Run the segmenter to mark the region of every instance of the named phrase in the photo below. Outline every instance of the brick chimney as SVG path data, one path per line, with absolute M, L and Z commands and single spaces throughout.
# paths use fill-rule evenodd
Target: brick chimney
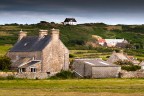
M 27 32 L 23 32 L 22 29 L 19 33 L 19 37 L 18 40 L 19 42 L 22 38 L 27 36 Z
M 39 37 L 41 38 L 45 36 L 46 35 L 48 35 L 48 30 L 40 30 L 39 33 Z
M 51 32 L 52 40 L 58 40 L 59 38 L 59 29 L 53 29 L 55 28 L 51 29 Z

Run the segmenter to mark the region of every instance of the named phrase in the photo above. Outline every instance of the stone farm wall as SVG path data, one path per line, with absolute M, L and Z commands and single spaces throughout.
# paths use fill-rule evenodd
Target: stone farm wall
M 123 78 L 144 78 L 144 70 L 141 70 L 137 71 L 128 71 L 130 72 L 126 71 L 121 71 L 120 73 L 120 77 Z

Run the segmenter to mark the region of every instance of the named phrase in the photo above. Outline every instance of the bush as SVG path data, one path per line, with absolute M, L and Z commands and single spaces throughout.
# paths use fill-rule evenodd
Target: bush
M 141 67 L 137 65 L 133 65 L 131 66 L 122 66 L 121 68 L 122 70 L 131 71 L 135 71 L 141 69 Z
M 75 77 L 73 72 L 69 71 L 64 71 L 62 70 L 61 72 L 56 74 L 56 75 L 49 78 L 50 79 L 73 79 Z
M 11 76 L 4 77 L 0 77 L 0 80 L 15 80 L 16 78 L 14 76 L 10 75 Z
M 70 59 L 71 58 L 72 58 L 76 57 L 72 54 L 69 54 Z
M 10 69 L 11 61 L 11 59 L 9 57 L 3 56 L 1 57 L 0 58 L 0 70 L 5 71 Z
M 114 64 L 121 65 L 125 65 L 123 66 L 128 65 L 133 65 L 133 63 L 127 60 L 121 61 L 123 60 L 119 60 L 113 63 L 116 63 Z

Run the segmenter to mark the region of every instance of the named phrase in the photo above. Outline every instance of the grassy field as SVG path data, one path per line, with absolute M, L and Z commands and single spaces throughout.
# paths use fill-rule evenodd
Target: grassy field
M 0 80 L 0 96 L 81 96 L 117 96 L 144 96 L 144 79 L 88 79 L 76 79 L 72 80 L 73 79 L 69 80 Z
M 4 46 L 0 46 L 0 56 L 1 56 L 5 55 L 12 46 L 13 45 L 2 45 Z
M 99 52 L 96 50 L 70 50 L 70 54 L 73 54 L 75 58 L 102 58 L 104 60 L 108 59 L 106 57 L 111 55 L 113 53 L 111 52 L 105 52 L 101 53 L 103 52 Z
M 102 58 L 103 60 L 107 60 L 108 59 L 108 55 L 109 56 L 113 53 L 111 52 L 98 52 L 98 50 L 70 50 L 70 54 L 73 54 L 74 56 L 74 58 Z M 0 56 L 2 56 L 6 54 L 11 47 L 12 49 L 12 45 L 0 45 Z M 128 54 L 131 55 L 135 56 L 136 57 L 142 59 L 140 60 L 144 60 L 144 56 L 142 52 L 141 54 L 142 51 L 138 52 L 132 51 L 128 51 Z

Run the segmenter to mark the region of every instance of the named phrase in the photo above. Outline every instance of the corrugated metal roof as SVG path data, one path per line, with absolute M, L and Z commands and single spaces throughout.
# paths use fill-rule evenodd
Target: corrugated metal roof
M 100 59 L 77 59 L 74 61 L 81 62 L 88 64 L 92 66 L 101 67 L 120 67 L 118 65 L 112 64 L 108 62 L 104 61 Z
M 23 38 L 19 41 L 18 41 L 10 51 L 11 52 L 25 52 L 38 51 L 42 51 L 43 48 L 49 43 L 51 38 L 49 37 L 51 36 L 45 36 L 42 38 L 37 37 L 39 36 L 28 36 Z
M 118 58 L 122 60 L 128 60 L 128 58 L 122 53 L 115 53 Z

